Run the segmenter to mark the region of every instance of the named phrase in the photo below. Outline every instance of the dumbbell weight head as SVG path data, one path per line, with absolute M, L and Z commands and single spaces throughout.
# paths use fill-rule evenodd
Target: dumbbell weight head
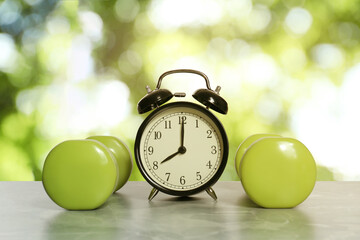
M 94 140 L 87 139 L 85 140 L 71 140 L 65 141 L 59 144 L 52 149 L 47 156 L 44 164 L 42 181 L 45 189 L 50 198 L 57 204 L 65 209 L 74 210 L 88 210 L 97 208 L 102 205 L 115 190 L 117 185 L 118 169 L 116 159 L 107 147 L 103 144 Z
M 111 152 L 114 156 L 116 160 L 118 168 L 119 173 L 115 190 L 115 192 L 121 188 L 128 180 L 130 176 L 132 169 L 132 160 L 130 151 L 126 145 L 126 144 L 122 142 L 119 138 L 112 136 L 92 136 L 87 138 L 90 139 L 98 141 L 105 145 Z
M 242 177 L 241 182 L 248 196 L 258 205 L 267 208 L 288 208 L 295 207 L 306 199 L 310 194 L 314 187 L 316 179 L 316 164 L 312 155 L 305 145 L 296 139 L 277 137 L 264 137 L 254 142 L 245 152 L 241 160 L 239 169 L 239 173 Z
M 236 153 L 235 162 L 235 168 L 237 173 L 241 181 L 241 174 L 239 173 L 240 163 L 243 156 L 246 150 L 256 141 L 262 138 L 267 137 L 281 137 L 280 135 L 272 134 L 255 134 L 248 137 L 240 144 L 238 149 Z

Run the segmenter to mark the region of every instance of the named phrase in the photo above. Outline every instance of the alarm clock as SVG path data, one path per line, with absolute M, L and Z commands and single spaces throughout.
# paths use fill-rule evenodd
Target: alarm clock
M 140 100 L 137 107 L 140 114 L 152 111 L 145 119 L 138 130 L 135 142 L 135 158 L 139 171 L 145 179 L 153 188 L 148 199 L 152 200 L 159 191 L 176 196 L 186 196 L 205 191 L 216 201 L 217 197 L 212 187 L 217 181 L 223 172 L 227 162 L 229 145 L 224 127 L 210 109 L 225 115 L 229 109 L 227 103 L 219 94 L 220 89 L 219 85 L 215 90 L 211 89 L 208 77 L 200 71 L 189 69 L 178 69 L 163 73 L 159 78 L 156 88 L 152 91 L 148 85 L 146 88 L 148 93 Z M 172 93 L 166 89 L 161 89 L 161 83 L 165 76 L 176 73 L 186 73 L 197 74 L 204 78 L 207 88 L 196 90 L 193 96 L 201 105 L 185 101 L 178 101 L 165 104 L 174 97 L 185 97 L 186 93 L 182 92 Z

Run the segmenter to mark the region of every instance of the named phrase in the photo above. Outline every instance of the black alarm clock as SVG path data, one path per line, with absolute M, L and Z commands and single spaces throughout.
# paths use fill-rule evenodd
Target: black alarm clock
M 142 123 L 137 133 L 135 143 L 135 159 L 140 172 L 145 180 L 154 187 L 149 196 L 150 201 L 160 191 L 167 194 L 178 196 L 186 196 L 195 194 L 205 190 L 214 200 L 218 199 L 212 187 L 216 183 L 223 172 L 227 162 L 229 145 L 224 127 L 218 119 L 210 110 L 211 109 L 222 114 L 226 114 L 228 110 L 227 102 L 219 95 L 220 87 L 218 86 L 215 91 L 211 89 L 208 77 L 202 72 L 189 69 L 178 69 L 163 73 L 159 79 L 156 87 L 153 91 L 147 86 L 148 93 L 138 102 L 138 112 L 142 114 L 153 110 Z M 160 88 L 163 77 L 177 73 L 189 73 L 201 75 L 205 80 L 207 88 L 195 91 L 193 97 L 204 106 L 190 102 L 181 101 L 164 104 L 174 97 L 185 97 L 186 93 L 178 93 L 172 94 L 169 90 Z

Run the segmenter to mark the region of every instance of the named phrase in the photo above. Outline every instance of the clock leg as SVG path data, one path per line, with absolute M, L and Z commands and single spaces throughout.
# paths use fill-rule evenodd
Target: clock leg
M 214 190 L 210 187 L 207 189 L 206 190 L 206 191 L 216 202 L 217 198 L 217 197 Z
M 160 191 L 154 188 L 151 190 L 149 197 L 148 198 L 149 201 L 151 201 L 158 193 Z

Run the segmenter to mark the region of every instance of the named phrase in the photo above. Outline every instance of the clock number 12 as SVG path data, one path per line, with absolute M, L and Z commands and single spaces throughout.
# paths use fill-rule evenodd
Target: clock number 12
M 185 116 L 179 116 L 179 124 L 182 124 L 183 121 L 185 125 L 186 123 L 186 121 L 187 117 Z

